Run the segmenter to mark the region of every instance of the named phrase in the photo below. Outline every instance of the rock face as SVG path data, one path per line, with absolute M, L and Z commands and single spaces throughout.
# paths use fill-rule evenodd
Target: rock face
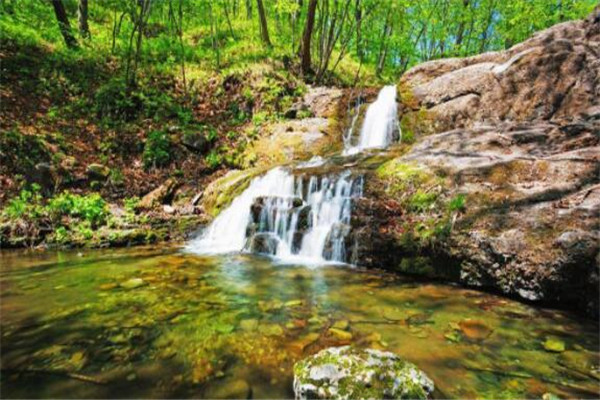
M 600 223 L 600 7 L 587 20 L 564 23 L 553 27 L 504 52 L 488 53 L 469 58 L 441 60 L 423 64 L 407 72 L 401 81 L 403 134 L 414 133 L 417 142 L 402 155 L 385 164 L 367 181 L 366 198 L 357 203 L 353 224 L 359 264 L 385 267 L 399 271 L 446 278 L 472 286 L 494 289 L 513 296 L 577 310 L 598 318 Z
M 487 53 L 463 59 L 446 59 L 425 63 L 410 70 L 403 77 L 400 84 L 400 91 L 404 101 L 405 122 L 410 121 L 412 113 L 425 111 L 431 120 L 435 120 L 434 130 L 441 131 L 463 127 L 471 127 L 478 121 L 496 122 L 500 121 L 551 120 L 581 116 L 591 107 L 598 104 L 600 93 L 600 33 L 597 10 L 586 20 L 562 23 L 535 34 L 532 38 L 505 51 Z
M 362 350 L 354 349 L 348 346 L 333 348 L 328 348 L 294 365 L 294 391 L 296 399 L 341 399 L 345 398 L 360 399 L 427 399 L 434 390 L 434 384 L 426 375 L 412 364 L 404 361 L 395 354 L 371 349 Z

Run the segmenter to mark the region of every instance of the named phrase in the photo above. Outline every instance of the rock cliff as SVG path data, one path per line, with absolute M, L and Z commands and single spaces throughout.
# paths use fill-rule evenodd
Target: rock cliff
M 600 6 L 586 20 L 567 22 L 538 33 L 530 39 L 507 50 L 461 59 L 443 59 L 422 64 L 408 71 L 399 83 L 401 124 L 405 141 L 416 141 L 403 154 L 381 165 L 367 182 L 367 198 L 358 202 L 353 224 L 358 247 L 353 249 L 360 263 L 374 266 L 385 265 L 394 270 L 450 279 L 469 285 L 488 288 L 528 300 L 545 302 L 598 316 L 600 216 Z

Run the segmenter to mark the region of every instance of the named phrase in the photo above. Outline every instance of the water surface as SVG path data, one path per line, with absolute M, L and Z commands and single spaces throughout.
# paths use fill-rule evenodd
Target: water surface
M 421 283 L 382 273 L 332 265 L 315 266 L 279 265 L 266 258 L 250 255 L 196 256 L 173 248 L 138 249 L 73 252 L 0 252 L 2 397 L 106 398 L 215 397 L 292 398 L 292 363 L 325 347 L 348 344 L 393 351 L 419 366 L 436 382 L 436 397 L 467 398 L 534 398 L 550 392 L 562 397 L 596 397 L 600 396 L 598 366 L 599 337 L 597 323 L 576 318 L 566 313 L 533 307 L 493 295 L 441 284 Z M 563 343 L 566 351 L 556 353 L 544 349 L 544 343 Z

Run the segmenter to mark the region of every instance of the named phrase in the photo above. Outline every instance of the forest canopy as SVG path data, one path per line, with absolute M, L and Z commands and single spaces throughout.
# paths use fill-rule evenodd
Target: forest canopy
M 586 16 L 596 4 L 594 0 L 431 0 L 421 1 L 399 0 L 56 0 L 1 0 L 0 5 L 2 42 L 17 41 L 30 45 L 44 43 L 48 46 L 117 57 L 127 80 L 134 83 L 140 65 L 179 72 L 183 79 L 210 71 L 222 71 L 266 60 L 280 60 L 286 68 L 296 71 L 308 81 L 354 84 L 371 79 L 395 79 L 413 65 L 432 59 L 463 56 L 507 48 L 525 39 L 534 32 L 557 23 Z

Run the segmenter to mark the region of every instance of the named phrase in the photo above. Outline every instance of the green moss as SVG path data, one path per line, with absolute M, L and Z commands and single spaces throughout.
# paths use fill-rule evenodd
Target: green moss
M 230 204 L 233 199 L 243 192 L 248 186 L 252 179 L 264 171 L 261 167 L 254 169 L 242 171 L 240 170 L 232 171 L 223 177 L 211 183 L 206 190 L 203 197 L 203 204 L 205 209 L 208 214 L 214 217 L 221 211 Z
M 402 141 L 406 143 L 412 143 L 419 136 L 424 136 L 436 133 L 436 121 L 434 113 L 424 108 L 422 108 L 417 111 L 406 112 L 401 118 L 400 123 L 400 127 L 402 131 Z
M 417 192 L 410 197 L 408 205 L 410 210 L 418 212 L 424 212 L 432 208 L 438 196 L 436 192 L 425 192 L 421 190 L 417 190 Z
M 434 175 L 430 173 L 425 169 L 419 166 L 415 163 L 407 163 L 403 162 L 398 159 L 394 159 L 383 164 L 377 168 L 376 173 L 377 177 L 386 181 L 388 189 L 387 188 L 388 193 L 394 195 L 413 187 L 419 186 L 434 179 Z

